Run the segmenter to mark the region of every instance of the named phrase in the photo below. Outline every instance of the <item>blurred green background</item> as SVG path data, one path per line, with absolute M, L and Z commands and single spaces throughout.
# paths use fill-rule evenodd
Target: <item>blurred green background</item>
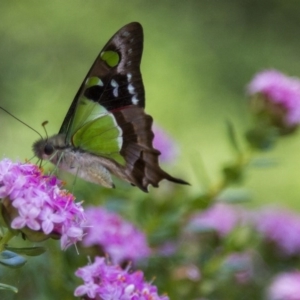
M 217 180 L 220 164 L 229 161 L 232 155 L 225 133 L 225 120 L 230 119 L 236 126 L 241 137 L 250 120 L 247 110 L 245 87 L 255 73 L 266 68 L 275 68 L 294 76 L 300 76 L 300 6 L 298 1 L 265 0 L 179 1 L 148 1 L 144 0 L 120 1 L 111 0 L 63 1 L 56 0 L 48 1 L 29 0 L 25 1 L 12 1 L 2 0 L 0 6 L 0 40 L 0 104 L 44 135 L 41 123 L 46 120 L 50 122 L 47 128 L 49 135 L 56 133 L 81 82 L 101 48 L 120 27 L 132 21 L 139 21 L 144 27 L 145 40 L 142 70 L 146 93 L 146 111 L 180 144 L 181 154 L 172 173 L 192 183 L 191 192 L 201 191 L 203 178 L 208 177 L 213 182 Z M 300 135 L 285 139 L 270 156 L 278 163 L 275 168 L 249 170 L 246 185 L 254 190 L 254 206 L 263 203 L 284 203 L 300 210 L 300 179 L 299 174 L 300 150 Z M 32 158 L 31 145 L 39 136 L 4 113 L 0 111 L 1 139 L 1 155 L 22 160 Z M 202 174 L 205 168 L 208 175 Z
M 251 119 L 247 110 L 245 88 L 255 73 L 267 68 L 274 68 L 293 76 L 300 76 L 300 3 L 295 0 L 226 0 L 156 1 L 136 0 L 126 1 L 106 0 L 40 1 L 36 0 L 18 1 L 1 0 L 0 7 L 0 105 L 44 135 L 41 123 L 48 119 L 47 131 L 49 135 L 57 133 L 74 96 L 93 61 L 109 38 L 121 27 L 127 23 L 137 21 L 143 25 L 145 38 L 142 71 L 146 93 L 146 111 L 178 142 L 181 152 L 176 165 L 163 167 L 173 175 L 189 181 L 193 186 L 183 189 L 191 193 L 199 193 L 206 184 L 218 182 L 221 165 L 231 160 L 234 156 L 226 137 L 225 121 L 229 119 L 235 124 L 241 143 L 244 130 L 249 127 Z M 273 168 L 250 169 L 245 184 L 253 193 L 253 207 L 274 202 L 300 210 L 300 136 L 297 132 L 294 136 L 284 138 L 274 151 L 267 153 L 276 163 Z M 42 295 L 48 280 L 56 281 L 51 286 L 67 283 L 63 267 L 67 262 L 61 258 L 61 254 L 52 241 L 46 242 L 54 247 L 42 257 L 33 259 L 35 264 L 28 263 L 24 269 L 9 271 L 15 282 L 8 280 L 9 284 L 21 285 L 29 271 L 36 274 L 37 266 L 43 276 L 35 279 L 36 294 Z M 1 156 L 23 161 L 32 157 L 31 147 L 38 135 L 0 110 Z M 23 294 L 13 295 L 9 293 L 6 299 L 24 299 L 24 286 Z M 69 249 L 66 253 L 72 261 L 76 249 Z M 94 193 L 94 186 L 90 188 L 97 197 L 98 190 L 105 198 L 105 190 L 100 188 Z M 6 270 L 0 269 L 1 280 L 7 276 Z M 156 196 L 164 190 L 157 190 L 151 194 Z M 70 292 L 75 286 L 65 286 Z M 49 279 L 45 273 L 53 274 Z

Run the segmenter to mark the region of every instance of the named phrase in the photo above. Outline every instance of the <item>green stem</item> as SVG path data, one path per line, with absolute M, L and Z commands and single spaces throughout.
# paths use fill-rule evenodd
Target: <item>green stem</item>
M 196 208 L 200 208 L 204 209 L 205 205 L 210 206 L 217 196 L 228 187 L 237 182 L 227 177 L 224 173 L 222 179 L 216 184 L 209 187 L 205 193 L 193 200 L 192 204 L 185 213 L 188 214 Z M 245 169 L 251 161 L 254 155 L 253 151 L 250 147 L 242 153 L 237 153 L 235 160 L 228 166 L 233 170 L 237 171 L 240 176 L 241 176 Z
M 0 253 L 5 249 L 5 245 L 9 242 L 8 241 L 12 239 L 16 234 L 14 231 L 8 230 L 2 238 L 1 237 L 0 244 Z
M 251 149 L 247 149 L 249 150 L 236 156 L 236 160 L 232 163 L 231 167 L 233 167 L 237 169 L 241 173 L 242 173 L 252 159 L 253 155 L 253 151 Z M 207 193 L 207 197 L 210 201 L 210 202 L 214 200 L 225 188 L 229 187 L 232 183 L 232 181 L 228 180 L 226 179 L 228 178 L 223 177 L 221 181 L 216 185 L 212 187 L 211 187 Z

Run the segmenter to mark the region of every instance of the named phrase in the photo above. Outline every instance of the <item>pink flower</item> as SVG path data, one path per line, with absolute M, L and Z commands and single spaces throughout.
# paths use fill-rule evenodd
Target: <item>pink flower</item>
M 103 208 L 99 207 L 91 207 L 86 210 L 86 219 L 88 220 L 87 231 L 86 235 L 83 240 L 83 245 L 86 246 L 98 245 L 104 252 L 108 254 L 113 263 L 119 264 L 127 260 L 133 261 L 149 256 L 150 252 L 145 235 L 143 233 L 130 223 L 121 218 L 117 213 L 110 212 Z
M 120 266 L 107 264 L 104 258 L 96 257 L 94 263 L 90 265 L 81 268 L 76 271 L 75 275 L 82 278 L 85 284 L 78 286 L 73 294 L 77 297 L 87 295 L 89 299 L 95 299 L 95 298 L 103 300 L 117 299 L 132 300 L 168 300 L 168 296 L 159 296 L 157 292 L 157 288 L 149 283 L 144 281 L 144 275 L 140 270 L 132 273 L 119 267 Z
M 268 111 L 270 115 L 276 118 L 281 118 L 283 114 L 283 120 L 286 125 L 294 126 L 300 123 L 300 81 L 298 78 L 290 77 L 278 71 L 274 70 L 265 70 L 265 71 L 258 73 L 253 79 L 248 86 L 248 93 L 251 95 L 259 94 L 263 96 L 266 101 L 270 104 L 275 104 L 265 106 L 264 109 Z
M 188 225 L 188 229 L 195 232 L 210 231 L 215 231 L 221 236 L 225 236 L 231 232 L 234 228 L 241 220 L 241 211 L 231 205 L 226 204 L 218 203 L 204 211 L 197 213 L 192 216 Z
M 300 255 L 300 216 L 292 212 L 282 209 L 278 209 L 270 207 L 258 212 L 254 216 L 254 223 L 257 229 L 263 236 L 267 240 L 272 242 L 276 244 L 281 253 L 287 255 Z
M 293 271 L 295 272 L 283 273 L 282 273 L 275 277 L 273 281 L 268 289 L 268 299 L 273 300 L 300 300 L 300 271 Z
M 161 154 L 159 158 L 161 162 L 170 163 L 175 161 L 177 157 L 179 152 L 178 145 L 171 138 L 162 128 L 155 125 L 153 125 L 153 130 L 154 134 L 153 145 L 155 149 L 160 150 Z
M 61 188 L 62 184 L 59 180 L 52 176 L 43 175 L 40 169 L 36 165 L 28 164 L 14 163 L 7 159 L 0 161 L 0 198 L 2 198 L 2 202 L 5 219 L 13 229 L 17 229 L 23 232 L 29 240 L 38 241 L 48 238 L 50 234 L 61 236 L 61 247 L 64 249 L 73 243 L 81 240 L 83 235 L 83 228 L 85 221 L 81 204 L 75 202 L 74 196 Z M 70 235 L 70 228 L 76 229 Z M 34 234 L 35 230 L 40 234 Z

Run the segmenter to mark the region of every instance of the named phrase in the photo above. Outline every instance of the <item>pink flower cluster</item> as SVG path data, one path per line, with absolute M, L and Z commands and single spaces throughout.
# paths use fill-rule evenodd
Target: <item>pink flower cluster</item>
M 271 300 L 300 300 L 300 271 L 295 271 L 287 273 L 282 273 L 276 276 L 270 286 L 268 290 L 268 299 Z
M 75 203 L 73 195 L 61 189 L 61 183 L 56 177 L 43 175 L 40 169 L 35 165 L 27 163 L 26 164 L 14 163 L 8 159 L 5 159 L 0 162 L 0 198 L 7 199 L 14 209 L 14 213 L 10 216 L 13 219 L 10 225 L 13 229 L 18 229 L 27 228 L 33 231 L 43 232 L 46 236 L 52 234 L 56 234 L 61 236 L 61 247 L 64 249 L 82 239 L 85 222 L 83 211 L 81 204 Z
M 253 79 L 248 86 L 248 93 L 251 95 L 259 93 L 265 97 L 269 101 L 282 106 L 286 111 L 285 121 L 287 125 L 296 125 L 300 123 L 300 80 L 297 78 L 290 77 L 276 70 L 265 70 L 265 71 L 258 73 Z
M 247 211 L 233 205 L 218 203 L 204 211 L 193 215 L 190 220 L 186 230 L 193 232 L 200 232 L 214 231 L 221 237 L 225 237 L 234 229 L 239 225 L 245 225 L 251 227 L 260 234 L 265 242 L 272 242 L 280 254 L 288 256 L 295 255 L 300 256 L 300 215 L 284 209 L 269 207 L 256 211 Z
M 86 209 L 86 218 L 88 221 L 87 232 L 83 240 L 83 245 L 88 246 L 97 245 L 102 248 L 104 252 L 108 254 L 113 263 L 120 264 L 127 260 L 133 261 L 149 256 L 150 252 L 145 235 L 130 223 L 121 218 L 117 213 L 110 212 L 103 208 L 99 207 L 91 207 Z
M 279 209 L 269 207 L 256 213 L 254 216 L 254 221 L 256 228 L 263 236 L 267 240 L 272 242 L 276 244 L 281 253 L 287 255 L 300 255 L 300 216 L 290 211 Z
M 160 161 L 166 163 L 171 163 L 175 161 L 178 155 L 179 151 L 178 146 L 175 142 L 162 128 L 157 126 L 158 125 L 153 125 L 153 129 L 154 135 L 153 144 L 154 148 L 160 151 L 162 153 L 159 157 Z
M 192 216 L 188 225 L 188 229 L 195 232 L 212 231 L 216 232 L 221 236 L 225 236 L 230 233 L 230 231 L 234 229 L 237 224 L 242 220 L 242 216 L 241 212 L 236 207 L 226 204 L 218 203 L 204 211 L 197 213 Z
M 78 269 L 75 274 L 83 279 L 84 284 L 76 288 L 74 295 L 78 297 L 86 295 L 89 297 L 84 299 L 95 299 L 95 298 L 103 300 L 117 299 L 132 300 L 168 300 L 168 296 L 159 296 L 157 292 L 157 288 L 149 283 L 144 281 L 144 274 L 140 271 L 130 273 L 126 270 L 121 269 L 119 266 L 107 264 L 104 258 L 96 257 L 94 263 L 92 264 Z

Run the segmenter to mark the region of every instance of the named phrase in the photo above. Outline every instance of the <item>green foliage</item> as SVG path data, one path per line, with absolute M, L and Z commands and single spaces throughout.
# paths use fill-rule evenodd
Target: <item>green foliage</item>
M 29 247 L 19 248 L 6 246 L 5 249 L 22 255 L 33 256 L 37 256 L 42 254 L 46 252 L 46 248 L 44 247 Z
M 0 289 L 3 290 L 11 291 L 15 293 L 19 292 L 18 291 L 18 289 L 12 286 L 0 283 Z

